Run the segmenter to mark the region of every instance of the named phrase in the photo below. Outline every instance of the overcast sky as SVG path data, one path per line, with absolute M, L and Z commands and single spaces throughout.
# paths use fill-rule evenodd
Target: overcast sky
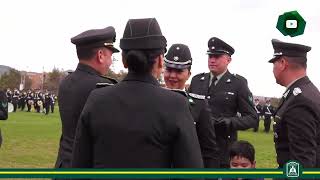
M 0 1 L 0 2 L 0 51 L 1 55 L 0 64 L 10 66 L 19 70 L 23 70 L 39 72 L 52 70 L 54 66 L 66 70 L 74 70 L 78 62 L 74 45 L 70 42 L 70 38 L 88 29 L 103 28 L 111 25 L 116 28 L 117 36 L 116 46 L 119 47 L 119 40 L 122 36 L 127 20 L 131 18 L 141 18 L 156 17 L 168 42 L 168 47 L 174 43 L 184 43 L 190 47 L 193 59 L 192 75 L 208 71 L 206 50 L 208 38 L 215 36 L 221 38 L 235 48 L 235 53 L 232 57 L 233 59 L 229 67 L 230 72 L 239 74 L 247 78 L 250 88 L 254 95 L 281 97 L 285 89 L 275 83 L 272 71 L 272 65 L 266 62 L 272 57 L 273 51 L 271 43 L 272 37 L 289 42 L 300 43 L 312 46 L 312 50 L 308 54 L 308 74 L 310 78 L 319 89 L 320 85 L 319 67 L 320 63 L 320 44 L 319 40 L 320 24 L 320 15 L 319 8 L 315 1 L 289 0 L 285 1 L 273 0 L 269 1 L 263 0 L 236 0 L 230 1 L 212 0 L 208 1 L 164 0 L 155 1 L 151 0 L 92 0 L 88 1 L 76 0 L 59 1 L 21 0 Z M 304 35 L 295 37 L 284 36 L 276 29 L 277 17 L 285 12 L 296 10 L 303 16 L 307 23 Z M 117 61 L 112 68 L 116 71 L 123 69 L 121 61 Z M 116 59 L 121 59 L 118 53 Z

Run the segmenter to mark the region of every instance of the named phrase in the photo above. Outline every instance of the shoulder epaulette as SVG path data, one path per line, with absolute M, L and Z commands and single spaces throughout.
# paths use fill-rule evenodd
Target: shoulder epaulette
M 111 81 L 111 83 L 116 84 L 119 82 L 115 79 L 102 75 L 99 76 L 105 79 L 107 79 Z
M 235 74 L 232 74 L 235 78 L 245 82 L 247 83 L 247 79 L 244 77 L 238 74 L 234 73 Z
M 109 86 L 113 86 L 115 84 L 109 83 L 96 83 L 96 88 L 100 88 Z
M 168 89 L 170 88 L 162 87 L 165 89 L 178 93 L 186 97 L 188 97 L 187 93 L 185 91 L 178 89 Z

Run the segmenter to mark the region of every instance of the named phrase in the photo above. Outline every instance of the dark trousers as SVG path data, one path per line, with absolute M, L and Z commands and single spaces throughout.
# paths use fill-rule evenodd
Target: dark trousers
M 26 111 L 30 112 L 31 108 L 31 105 L 29 104 L 27 104 L 27 108 L 28 110 Z
M 49 105 L 45 105 L 45 114 L 48 115 L 49 114 L 50 106 Z
M 257 124 L 253 129 L 254 132 L 257 132 L 259 128 L 260 116 L 259 114 L 258 117 L 258 123 Z
M 24 111 L 26 103 L 24 101 L 21 105 L 21 111 Z
M 270 130 L 271 120 L 271 116 L 265 116 L 264 123 L 264 127 L 265 127 L 264 131 L 267 132 L 271 131 Z
M 14 108 L 13 112 L 16 112 L 18 105 L 18 103 L 14 102 L 13 101 L 13 106 Z
M 50 105 L 51 109 L 51 113 L 54 113 L 54 104 L 52 104 Z
M 40 114 L 40 106 L 36 105 L 38 106 L 35 106 L 35 108 L 38 114 L 39 112 Z

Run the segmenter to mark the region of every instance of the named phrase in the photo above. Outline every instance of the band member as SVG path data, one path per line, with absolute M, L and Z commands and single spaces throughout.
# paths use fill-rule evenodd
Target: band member
M 19 98 L 20 93 L 19 93 L 18 89 L 15 88 L 12 98 L 12 103 L 14 108 L 13 112 L 16 112 L 17 108 L 18 108 Z
M 263 108 L 264 122 L 264 130 L 267 134 L 270 131 L 271 119 L 274 112 L 274 108 L 275 109 L 271 104 L 271 103 L 270 99 L 268 99 L 265 104 Z
M 32 107 L 34 104 L 34 94 L 30 91 L 29 91 L 26 98 L 27 106 L 27 112 L 30 112 Z
M 262 107 L 260 104 L 260 102 L 258 98 L 257 97 L 254 101 L 254 107 L 256 111 L 259 118 L 259 120 L 260 122 L 260 118 L 263 116 Z M 259 128 L 259 123 L 255 126 L 257 127 L 254 127 L 254 132 L 257 132 Z

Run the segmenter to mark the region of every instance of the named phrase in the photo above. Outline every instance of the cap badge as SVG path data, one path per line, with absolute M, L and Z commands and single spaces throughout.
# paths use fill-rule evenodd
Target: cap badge
M 302 94 L 302 90 L 298 87 L 294 88 L 293 92 L 294 96 L 296 96 L 300 94 L 301 92 Z
M 177 50 L 181 49 L 179 48 L 181 47 L 176 47 Z
M 205 79 L 204 75 L 203 78 L 202 76 L 200 80 L 204 81 L 203 80 Z
M 211 48 L 212 50 L 216 48 L 214 47 L 213 45 Z
M 178 56 L 174 56 L 174 61 L 178 61 L 179 59 L 179 57 Z
M 276 52 L 275 54 L 274 52 L 274 56 L 280 56 L 284 53 L 280 52 Z
M 229 79 L 228 78 L 226 82 L 229 83 L 232 81 Z
M 113 43 L 104 43 L 105 46 L 113 46 Z

